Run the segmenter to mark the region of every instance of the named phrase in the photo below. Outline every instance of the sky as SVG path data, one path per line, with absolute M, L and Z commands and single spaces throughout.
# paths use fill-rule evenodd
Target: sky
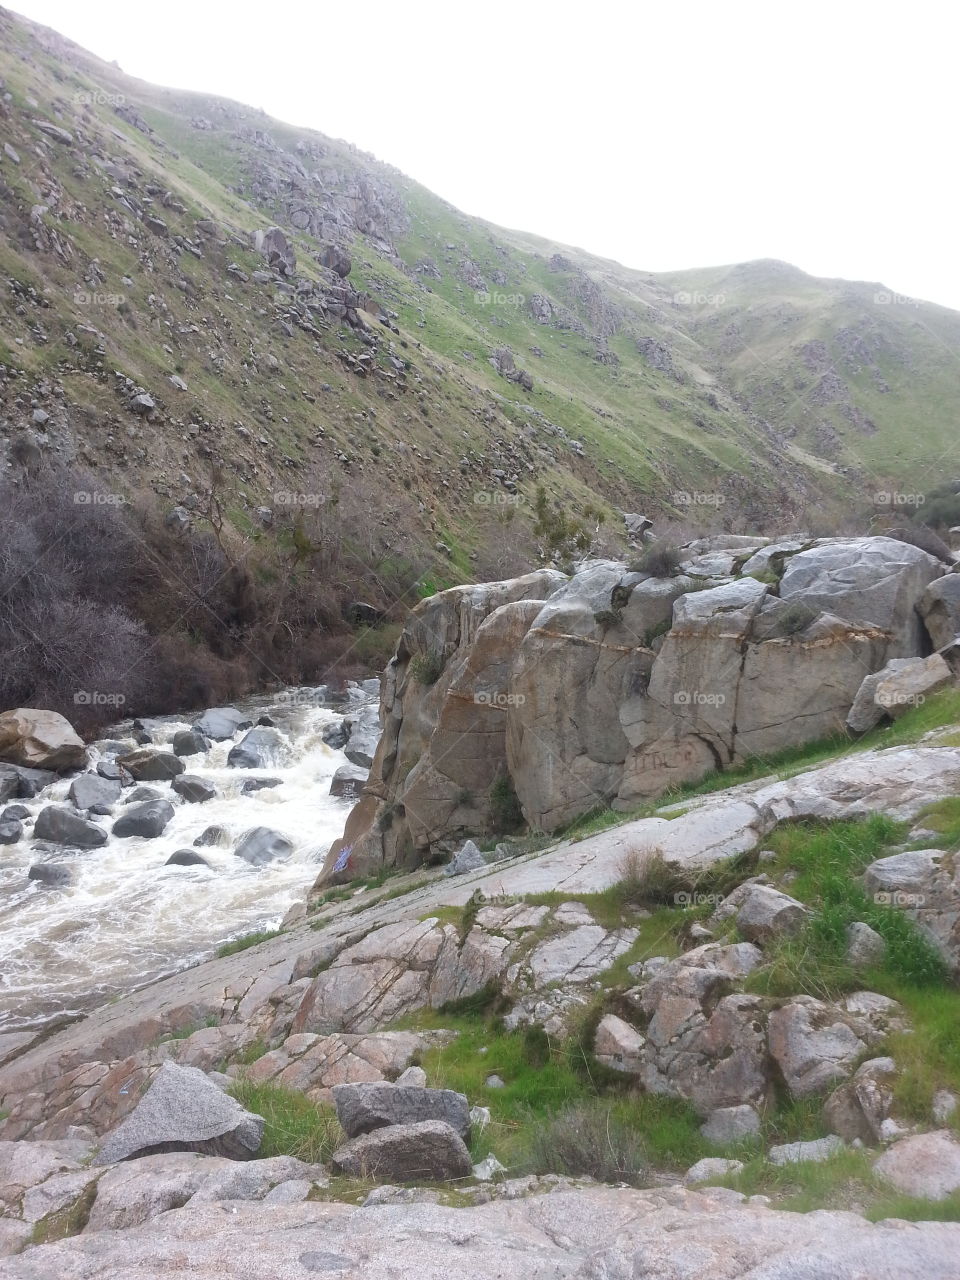
M 960 7 L 931 0 L 895 5 L 888 0 L 823 0 L 708 3 L 697 0 L 594 0 L 589 4 L 491 0 L 472 5 L 420 0 L 331 5 L 300 0 L 166 0 L 160 7 L 137 0 L 14 0 L 12 8 L 59 31 L 133 75 L 159 84 L 220 94 L 355 144 L 394 165 L 461 209 L 504 226 L 530 231 L 645 270 L 667 271 L 778 257 L 816 275 L 878 282 L 891 292 L 960 309 L 960 256 L 957 251 L 956 55 Z

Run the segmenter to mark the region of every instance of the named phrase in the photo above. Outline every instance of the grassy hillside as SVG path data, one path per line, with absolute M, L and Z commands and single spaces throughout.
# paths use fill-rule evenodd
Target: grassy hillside
M 635 271 L 571 248 L 469 218 L 401 174 L 349 145 L 208 95 L 166 90 L 130 78 L 55 34 L 4 11 L 0 13 L 3 139 L 0 164 L 0 457 L 11 475 L 37 444 L 44 459 L 84 466 L 106 490 L 162 516 L 183 505 L 197 531 L 213 527 L 230 556 L 277 561 L 257 572 L 312 574 L 339 601 L 358 595 L 398 615 L 413 599 L 451 582 L 524 570 L 541 558 L 534 506 L 540 486 L 566 516 L 583 521 L 597 551 L 623 549 L 623 510 L 698 529 L 769 530 L 850 516 L 869 521 L 875 491 L 920 492 L 944 481 L 960 387 L 960 314 L 892 295 L 879 285 L 817 280 L 784 263 L 766 261 L 666 275 Z M 273 225 L 282 228 L 296 257 L 288 274 L 270 265 L 253 238 Z

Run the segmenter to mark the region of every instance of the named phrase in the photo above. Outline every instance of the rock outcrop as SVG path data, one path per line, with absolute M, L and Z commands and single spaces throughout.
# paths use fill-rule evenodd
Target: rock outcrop
M 505 582 L 454 588 L 422 602 L 412 613 L 384 678 L 381 711 L 383 734 L 362 796 L 328 858 L 323 878 L 346 879 L 381 865 L 413 866 L 471 833 L 507 830 L 522 818 L 531 828 L 550 832 L 600 804 L 623 810 L 715 770 L 842 732 L 853 709 L 856 729 L 897 714 L 954 678 L 944 658 L 932 654 L 919 609 L 946 566 L 915 546 L 885 536 L 789 542 L 723 537 L 691 543 L 675 572 L 659 578 L 612 561 L 585 562 L 571 578 L 547 569 Z M 913 659 L 908 673 L 895 665 Z

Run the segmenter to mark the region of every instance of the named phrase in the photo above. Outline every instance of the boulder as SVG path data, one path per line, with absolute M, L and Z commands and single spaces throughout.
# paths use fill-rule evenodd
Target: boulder
M 344 747 L 344 752 L 349 762 L 362 768 L 371 768 L 381 734 L 381 728 L 378 708 L 374 705 L 363 707 L 351 723 L 349 738 Z
M 14 818 L 0 818 L 0 844 L 5 845 L 11 845 L 19 842 L 23 835 L 23 822 Z
M 754 1107 L 745 1104 L 737 1106 L 714 1109 L 700 1129 L 701 1134 L 709 1141 L 719 1144 L 730 1144 L 750 1139 L 759 1135 L 761 1126 L 759 1116 Z
M 420 1067 L 415 1065 L 411 1065 L 404 1070 L 397 1078 L 395 1084 L 399 1086 L 426 1088 L 427 1084 L 427 1076 L 424 1070 Z M 470 1116 L 472 1124 L 473 1118 L 472 1109 L 471 1110 Z
M 485 858 L 474 841 L 468 840 L 444 867 L 444 875 L 453 876 L 482 868 L 486 865 Z
M 131 780 L 129 775 L 125 773 L 117 763 L 112 759 L 98 761 L 96 768 L 96 774 L 100 777 L 112 782 L 117 782 L 122 786 L 128 784 Z
M 117 838 L 137 837 L 151 840 L 160 836 L 174 816 L 174 808 L 167 800 L 157 799 L 130 806 L 115 822 L 112 829 L 113 836 Z
M 0 813 L 0 821 L 23 821 L 29 819 L 31 815 L 29 810 L 25 806 L 18 804 L 6 806 Z
M 275 778 L 246 778 L 242 783 L 240 789 L 240 795 L 251 795 L 263 789 L 273 789 L 283 785 L 283 780 Z
M 28 879 L 53 887 L 61 888 L 70 885 L 73 881 L 73 871 L 65 865 L 53 863 L 35 863 L 29 868 Z
M 770 886 L 756 883 L 748 886 L 736 914 L 736 924 L 741 935 L 747 940 L 756 944 L 762 944 L 784 936 L 792 936 L 800 930 L 808 914 L 806 908 L 796 900 Z
M 205 754 L 209 748 L 209 743 L 202 733 L 196 729 L 178 730 L 174 735 L 172 742 L 172 750 L 176 756 L 188 756 L 196 754 Z
M 467 1138 L 470 1130 L 469 1103 L 464 1095 L 452 1090 L 384 1083 L 352 1083 L 334 1086 L 332 1091 L 339 1121 L 348 1137 L 353 1138 L 385 1126 L 416 1124 L 423 1121 L 443 1121 L 457 1132 L 461 1138 Z
M 183 774 L 174 778 L 172 782 L 172 790 L 188 802 L 195 803 L 201 803 L 214 799 L 217 793 L 215 786 L 207 780 L 197 775 Z
M 251 727 L 251 719 L 232 706 L 207 709 L 192 726 L 193 730 L 209 740 L 220 741 L 232 738 L 239 730 Z
M 169 781 L 185 771 L 185 767 L 181 759 L 172 753 L 149 747 L 143 747 L 117 757 L 117 764 L 127 772 L 136 781 Z
M 460 1135 L 449 1124 L 439 1120 L 427 1120 L 419 1122 L 378 1128 L 353 1139 L 336 1151 L 330 1160 L 333 1173 L 354 1177 L 373 1177 L 380 1181 L 442 1181 L 469 1177 L 473 1171 L 470 1154 Z
M 331 781 L 329 795 L 341 798 L 348 798 L 355 799 L 366 782 L 369 776 L 369 770 L 349 763 L 339 767 L 335 772 Z
M 855 968 L 865 968 L 881 963 L 886 952 L 886 941 L 872 927 L 864 922 L 853 922 L 846 929 L 846 962 Z
M 883 1123 L 888 1117 L 893 1100 L 892 1084 L 897 1068 L 891 1058 L 869 1059 L 859 1067 L 851 1080 L 839 1086 L 824 1103 L 824 1119 L 830 1130 L 847 1142 L 859 1141 L 871 1145 L 878 1143 L 883 1135 Z
M 601 1064 L 611 1069 L 633 1075 L 639 1075 L 641 1068 L 641 1056 L 645 1041 L 643 1036 L 633 1027 L 618 1016 L 608 1013 L 599 1022 L 594 1039 L 594 1054 Z
M 0 766 L 0 804 L 20 795 L 20 778 L 18 773 L 11 767 Z
M 142 785 L 138 785 L 131 790 L 124 798 L 124 805 L 127 806 L 145 802 L 149 800 L 159 800 L 164 798 L 164 794 L 158 788 Z
M 869 865 L 864 872 L 864 887 L 877 903 L 903 909 L 939 951 L 952 970 L 960 972 L 960 859 L 955 854 L 935 849 L 920 849 L 887 856 Z
M 296 257 L 293 249 L 284 233 L 279 227 L 274 226 L 264 230 L 257 230 L 254 234 L 254 247 L 263 254 L 269 266 L 284 276 L 292 276 L 296 268 Z
M 867 1046 L 835 1007 L 808 996 L 798 996 L 780 1008 L 770 1012 L 768 1020 L 768 1034 L 770 1054 L 778 1066 L 792 1098 L 811 1097 L 850 1075 L 855 1062 Z
M 935 649 L 941 649 L 953 643 L 960 632 L 960 573 L 948 573 L 932 582 L 925 590 L 918 604 L 918 608 Z
M 194 847 L 227 847 L 230 842 L 229 830 L 221 825 L 210 825 L 193 841 Z
M 83 741 L 63 716 L 51 711 L 29 708 L 19 708 L 0 714 L 0 760 L 23 766 L 61 772 L 83 767 L 86 762 L 86 751 Z
M 921 705 L 929 696 L 953 683 L 953 673 L 944 658 L 938 653 L 906 664 L 898 670 L 885 674 L 877 684 L 874 694 L 874 703 L 894 720 L 913 707 Z
M 200 855 L 191 849 L 181 849 L 175 851 L 167 860 L 165 865 L 190 866 L 201 866 L 208 867 L 209 863 Z
M 80 848 L 93 848 L 103 846 L 108 840 L 107 832 L 101 827 L 80 817 L 74 810 L 59 806 L 51 805 L 41 810 L 35 822 L 33 832 L 34 839 Z
M 289 760 L 289 751 L 285 740 L 275 728 L 265 727 L 254 727 L 247 731 L 244 736 L 228 753 L 228 766 L 243 768 L 265 768 L 284 765 Z
M 0 766 L 0 775 L 6 775 L 12 772 L 19 780 L 19 785 L 16 793 L 19 798 L 33 798 L 43 790 L 57 781 L 57 773 L 47 769 L 39 769 L 18 765 Z
M 253 865 L 263 865 L 280 858 L 286 858 L 293 850 L 293 843 L 287 837 L 276 831 L 265 827 L 257 827 L 247 831 L 240 837 L 234 850 L 235 854 Z
M 738 1160 L 713 1157 L 708 1157 L 702 1159 L 688 1169 L 683 1179 L 684 1185 L 690 1186 L 738 1173 L 744 1169 L 744 1163 Z
M 891 659 L 881 670 L 866 675 L 860 685 L 846 719 L 847 728 L 853 733 L 864 734 L 881 722 L 888 713 L 886 708 L 878 703 L 875 696 L 878 686 L 890 676 L 921 661 L 917 658 Z
M 321 740 L 333 750 L 342 750 L 349 739 L 350 733 L 350 725 L 348 721 L 342 720 L 337 720 L 325 726 L 321 733 Z
M 250 1159 L 257 1153 L 262 1137 L 265 1120 L 247 1111 L 209 1080 L 202 1071 L 167 1061 L 162 1064 L 147 1091 L 127 1118 L 106 1137 L 93 1164 L 104 1165 L 161 1152 L 193 1151 L 235 1159 Z
M 906 1195 L 937 1201 L 944 1199 L 960 1190 L 960 1141 L 952 1130 L 945 1129 L 906 1137 L 890 1146 L 874 1164 L 874 1174 Z
M 78 809 L 86 810 L 96 806 L 112 806 L 121 796 L 121 782 L 105 778 L 96 773 L 85 773 L 74 779 L 70 786 L 69 797 Z

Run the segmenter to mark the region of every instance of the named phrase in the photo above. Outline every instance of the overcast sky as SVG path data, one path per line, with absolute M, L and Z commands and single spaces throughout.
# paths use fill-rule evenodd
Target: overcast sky
M 573 244 L 640 269 L 671 270 L 775 256 L 815 274 L 883 282 L 890 290 L 960 308 L 960 260 L 957 253 L 957 6 L 933 0 L 894 5 L 884 0 L 809 0 L 805 3 L 603 0 L 564 6 L 539 0 L 491 0 L 470 4 L 418 0 L 328 4 L 307 0 L 163 0 L 14 0 L 13 8 L 57 29 L 133 75 L 167 85 L 222 94 L 359 145 L 398 167 L 468 213 Z

